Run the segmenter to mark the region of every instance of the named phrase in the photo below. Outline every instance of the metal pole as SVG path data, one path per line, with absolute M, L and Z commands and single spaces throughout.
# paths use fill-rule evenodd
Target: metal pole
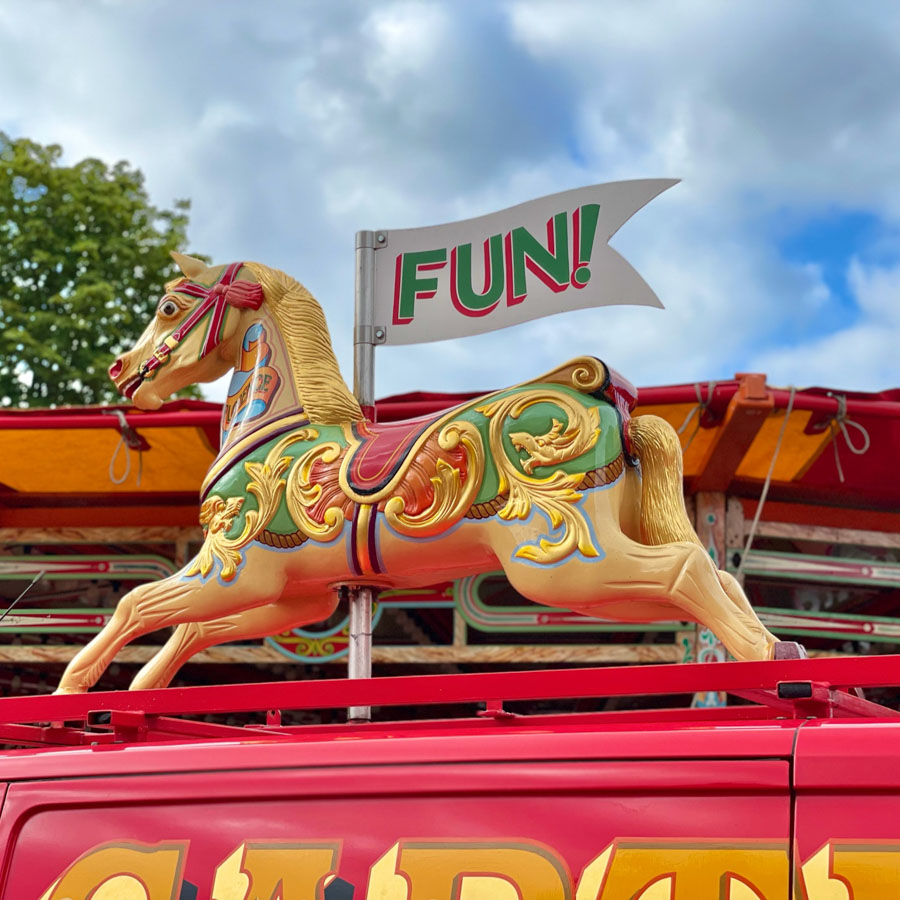
M 364 586 L 349 588 L 350 609 L 349 638 L 350 636 L 348 674 L 350 679 L 371 678 L 372 670 L 371 648 L 372 644 L 372 607 L 375 595 L 373 588 Z M 350 706 L 348 710 L 348 721 L 369 721 L 371 717 L 371 706 Z
M 374 318 L 375 259 L 376 237 L 373 231 L 358 231 L 356 237 L 354 356 L 354 392 L 367 419 L 375 420 L 374 393 L 374 354 L 375 344 L 384 340 L 384 329 L 377 337 Z M 349 645 L 348 678 L 371 678 L 372 608 L 374 589 L 364 586 L 350 586 L 348 590 L 349 606 Z M 353 706 L 348 709 L 348 721 L 370 721 L 372 708 L 366 706 Z M 385 235 L 379 234 L 381 244 L 385 243 Z
M 359 231 L 356 235 L 355 312 L 354 339 L 354 392 L 366 417 L 374 420 L 374 350 L 376 341 L 374 315 L 375 261 L 375 233 L 371 231 Z

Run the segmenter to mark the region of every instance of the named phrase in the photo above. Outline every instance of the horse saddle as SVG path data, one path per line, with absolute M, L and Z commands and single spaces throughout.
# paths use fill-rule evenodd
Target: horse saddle
M 352 438 L 346 475 L 350 486 L 360 495 L 371 496 L 383 489 L 398 471 L 419 439 L 433 428 L 440 419 L 452 419 L 453 410 L 487 403 L 494 394 L 488 394 L 448 409 L 411 419 L 387 423 L 378 423 L 367 420 L 354 423 L 350 426 Z M 560 384 L 607 401 L 618 409 L 623 423 L 628 420 L 637 400 L 637 389 L 626 379 L 597 359 L 590 357 L 579 357 L 540 377 L 516 386 L 522 388 L 539 384 Z

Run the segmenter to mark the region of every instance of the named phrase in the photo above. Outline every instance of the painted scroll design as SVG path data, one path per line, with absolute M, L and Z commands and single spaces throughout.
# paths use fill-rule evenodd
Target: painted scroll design
M 599 557 L 586 519 L 576 505 L 583 496 L 578 489 L 587 472 L 566 473 L 558 469 L 544 478 L 531 475 L 535 468 L 547 465 L 560 465 L 576 459 L 594 449 L 600 436 L 599 409 L 595 406 L 587 407 L 565 393 L 547 387 L 507 396 L 476 409 L 490 420 L 489 437 L 490 449 L 497 466 L 500 480 L 499 494 L 507 496 L 507 501 L 498 514 L 504 520 L 527 520 L 534 507 L 546 515 L 553 531 L 563 529 L 559 538 L 541 537 L 537 544 L 527 544 L 518 549 L 514 555 L 536 563 L 550 565 L 561 561 L 577 551 L 586 557 Z M 537 437 L 520 431 L 509 436 L 514 448 L 528 453 L 527 459 L 521 460 L 508 454 L 503 425 L 507 419 L 517 419 L 527 408 L 542 403 L 550 403 L 561 409 L 567 421 L 565 429 L 557 418 L 547 434 Z
M 545 385 L 498 398 L 475 409 L 488 420 L 488 445 L 498 475 L 497 514 L 502 520 L 527 520 L 535 508 L 548 518 L 552 533 L 519 548 L 514 555 L 541 565 L 554 565 L 578 551 L 587 558 L 600 556 L 586 519 L 577 505 L 593 465 L 586 464 L 584 471 L 564 472 L 559 468 L 588 454 L 596 446 L 601 432 L 598 406 L 587 406 L 564 390 Z M 270 546 L 288 541 L 293 547 L 307 540 L 323 543 L 337 539 L 351 515 L 353 500 L 348 496 L 341 468 L 347 449 L 335 441 L 320 441 L 316 428 L 303 428 L 278 440 L 262 461 L 246 461 L 243 468 L 250 477 L 245 496 L 229 497 L 213 494 L 204 501 L 200 514 L 206 537 L 200 552 L 185 574 L 206 577 L 220 564 L 219 578 L 226 583 L 234 580 L 246 547 L 256 539 Z M 413 539 L 437 536 L 461 520 L 471 510 L 489 462 L 480 428 L 472 422 L 458 417 L 424 438 L 413 458 L 403 465 L 404 477 L 391 483 L 387 491 L 374 504 L 397 534 Z M 524 430 L 505 435 L 508 421 L 517 419 L 530 407 L 547 403 L 559 410 L 546 434 L 534 434 Z M 267 529 L 283 501 L 297 531 L 276 541 Z M 249 495 L 256 498 L 256 508 L 245 512 L 240 533 L 229 537 Z M 293 445 L 314 442 L 296 457 L 286 454 Z M 420 472 L 415 491 L 409 481 L 413 471 Z M 536 474 L 543 468 L 553 470 L 547 475 Z M 583 373 L 590 381 L 594 373 Z
M 436 459 L 436 474 L 430 478 L 433 497 L 431 504 L 423 511 L 416 513 L 407 512 L 408 500 L 396 493 L 385 503 L 384 512 L 388 524 L 399 534 L 414 538 L 430 537 L 446 530 L 461 519 L 466 513 L 475 499 L 485 467 L 485 452 L 481 436 L 476 426 L 466 421 L 455 421 L 446 425 L 440 430 L 437 440 L 441 450 L 451 452 L 462 446 L 465 456 L 465 481 L 462 469 L 440 458 Z
M 222 581 L 233 581 L 242 560 L 244 550 L 254 539 L 269 545 L 281 545 L 267 529 L 283 500 L 297 532 L 283 537 L 293 546 L 308 540 L 326 544 L 341 535 L 353 502 L 339 489 L 336 464 L 347 450 L 335 441 L 316 443 L 295 458 L 284 454 L 293 444 L 318 440 L 318 432 L 310 427 L 283 437 L 267 454 L 264 462 L 244 462 L 245 471 L 252 478 L 245 489 L 257 499 L 257 509 L 246 512 L 244 524 L 238 536 L 228 537 L 244 504 L 245 497 L 226 498 L 213 493 L 201 507 L 201 523 L 205 528 L 205 540 L 200 552 L 185 574 L 207 577 L 219 562 Z M 476 495 L 485 466 L 485 449 L 478 428 L 465 420 L 447 423 L 436 435 L 437 449 L 449 455 L 460 449 L 463 463 L 457 467 L 439 456 L 432 458 L 423 448 L 419 465 L 433 466 L 434 473 L 429 479 L 430 501 L 424 509 L 414 508 L 416 499 L 401 481 L 379 506 L 390 526 L 403 536 L 419 539 L 442 533 L 465 516 Z
M 205 578 L 212 572 L 217 560 L 221 565 L 220 577 L 224 582 L 232 581 L 243 558 L 243 549 L 259 536 L 275 516 L 287 487 L 287 506 L 295 523 L 305 537 L 321 541 L 332 539 L 344 527 L 342 510 L 328 510 L 323 523 L 316 522 L 309 514 L 309 507 L 316 503 L 322 487 L 310 483 L 312 466 L 318 458 L 328 461 L 340 455 L 342 449 L 336 442 L 326 442 L 313 446 L 297 459 L 283 455 L 292 444 L 318 439 L 316 429 L 306 428 L 288 435 L 275 445 L 262 463 L 250 461 L 244 463 L 245 470 L 251 479 L 246 490 L 257 499 L 257 509 L 246 512 L 243 528 L 237 537 L 229 538 L 228 534 L 244 503 L 244 497 L 225 498 L 214 494 L 206 499 L 201 508 L 200 520 L 205 529 L 205 540 L 198 555 L 184 573 L 188 577 L 198 574 Z M 283 477 L 293 462 L 294 466 L 288 478 Z

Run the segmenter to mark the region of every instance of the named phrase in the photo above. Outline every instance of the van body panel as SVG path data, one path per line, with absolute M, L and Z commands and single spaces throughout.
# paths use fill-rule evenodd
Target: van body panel
M 900 895 L 900 723 L 870 721 L 860 722 L 824 720 L 806 723 L 799 730 L 795 763 L 795 828 L 797 897 L 801 900 L 838 897 L 859 900 L 896 900 Z
M 411 677 L 0 700 L 0 739 L 36 747 L 0 753 L 0 784 L 8 785 L 0 819 L 0 900 L 705 900 L 897 900 L 900 891 L 900 712 L 863 697 L 862 690 L 898 684 L 900 656 L 725 664 Z M 364 705 L 380 709 L 471 705 L 485 703 L 478 717 L 282 727 L 282 712 Z M 727 692 L 739 705 L 711 709 L 631 704 L 627 697 L 697 692 Z M 584 698 L 588 712 L 513 715 L 507 705 L 528 700 Z M 242 727 L 209 719 L 243 713 L 252 724 Z
M 250 765 L 215 772 L 93 777 L 12 784 L 0 825 L 0 843 L 7 861 L 2 898 L 60 900 L 115 889 L 131 900 L 126 890 L 158 880 L 155 890 L 167 900 L 196 896 L 215 897 L 274 900 L 278 879 L 284 879 L 283 899 L 306 897 L 304 884 L 322 887 L 308 898 L 451 900 L 497 897 L 572 900 L 588 896 L 627 900 L 654 882 L 678 874 L 686 900 L 733 877 L 756 886 L 767 900 L 787 900 L 790 815 L 789 762 L 777 759 L 584 761 L 568 762 L 535 759 L 530 762 L 404 764 L 259 770 Z

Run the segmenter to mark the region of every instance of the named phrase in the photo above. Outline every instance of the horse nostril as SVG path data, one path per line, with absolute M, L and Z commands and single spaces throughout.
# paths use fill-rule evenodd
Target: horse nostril
M 120 374 L 123 368 L 123 362 L 121 359 L 117 359 L 109 368 L 109 376 L 113 379 L 117 378 Z

